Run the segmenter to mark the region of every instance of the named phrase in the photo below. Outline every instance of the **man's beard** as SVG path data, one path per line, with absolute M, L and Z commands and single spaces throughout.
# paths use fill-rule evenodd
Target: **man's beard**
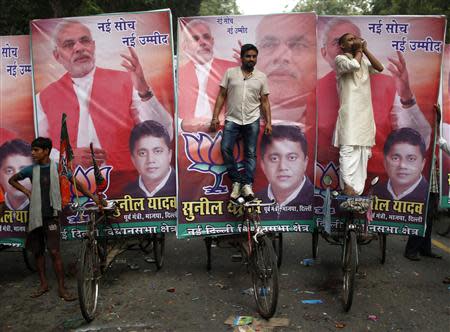
M 194 62 L 196 62 L 202 64 L 208 63 L 211 59 L 212 59 L 213 55 L 211 51 L 210 51 L 206 53 L 197 53 L 193 58 Z
M 253 63 L 243 63 L 243 65 L 242 65 L 244 70 L 249 71 L 253 71 L 253 70 L 255 66 L 255 64 Z
M 92 71 L 95 66 L 95 59 L 93 58 L 92 60 L 86 63 L 78 64 L 73 64 L 69 71 L 73 77 L 83 77 Z

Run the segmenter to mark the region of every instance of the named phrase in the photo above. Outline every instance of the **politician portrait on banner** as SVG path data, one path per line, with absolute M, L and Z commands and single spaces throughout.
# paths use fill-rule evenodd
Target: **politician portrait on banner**
M 117 200 L 121 215 L 121 220 L 137 227 L 149 222 L 175 221 L 175 186 L 173 167 L 173 138 L 174 134 L 173 117 L 174 109 L 171 16 L 169 9 L 161 11 L 32 21 L 31 26 L 34 81 L 35 117 L 37 135 L 50 137 L 55 142 L 51 157 L 57 160 L 62 113 L 67 113 L 67 126 L 70 142 L 74 152 L 75 175 L 92 189 L 94 185 L 94 173 L 90 148 L 92 142 L 95 158 L 107 183 L 104 194 L 107 198 Z M 169 163 L 159 163 L 160 153 L 171 154 L 165 158 Z
M 424 226 L 430 169 L 433 149 L 433 133 L 435 118 L 433 107 L 438 97 L 445 22 L 444 17 L 409 17 L 383 16 L 346 17 L 320 16 L 318 22 L 318 79 L 317 83 L 318 141 L 316 168 L 316 205 L 319 216 L 319 223 L 325 188 L 323 181 L 324 175 L 329 175 L 334 179 L 332 187 L 339 188 L 339 150 L 334 146 L 333 142 L 339 108 L 339 102 L 336 84 L 336 56 L 343 53 L 338 41 L 341 36 L 348 33 L 365 40 L 367 47 L 380 61 L 384 70 L 370 75 L 370 94 L 375 126 L 375 141 L 366 143 L 370 150 L 366 186 L 375 176 L 380 176 L 380 181 L 374 191 L 378 202 L 373 207 L 373 227 L 382 232 L 399 234 L 420 233 L 424 232 Z
M 0 91 L 0 202 L 0 244 L 23 246 L 28 222 L 28 214 L 29 200 L 27 196 L 10 185 L 8 181 L 11 176 L 32 163 L 30 142 L 34 138 L 33 117 L 32 78 L 29 43 L 29 36 L 1 36 L 0 40 L 1 58 L 0 74 L 1 78 Z M 30 188 L 32 183 L 24 181 L 24 186 Z
M 264 135 L 265 117 L 262 110 L 259 134 L 256 146 L 256 157 L 253 189 L 256 199 L 262 202 L 275 202 L 272 206 L 262 207 L 260 216 L 264 227 L 282 231 L 312 231 L 313 219 L 312 200 L 313 196 L 315 139 L 315 115 L 316 41 L 315 29 L 316 15 L 311 13 L 258 16 L 225 16 L 181 18 L 178 24 L 178 101 L 177 105 L 178 137 L 178 236 L 209 234 L 216 232 L 238 232 L 240 218 L 233 215 L 235 208 L 229 201 L 232 186 L 226 165 L 222 157 L 221 148 L 225 121 L 240 121 L 231 114 L 230 104 L 236 110 L 236 101 L 229 96 L 218 117 L 218 132 L 210 132 L 210 126 L 213 116 L 215 103 L 221 88 L 234 90 L 233 75 L 241 66 L 241 45 L 251 44 L 257 47 L 257 57 L 254 77 L 268 78 L 261 94 L 268 96 L 271 112 L 272 135 Z M 239 139 L 233 154 L 237 164 L 237 170 L 242 173 L 248 166 L 245 143 Z
M 450 208 L 450 203 L 449 199 L 450 195 L 450 45 L 446 44 L 445 47 L 445 51 L 443 63 L 442 92 L 442 125 L 441 125 L 439 145 L 442 150 L 441 154 L 440 175 L 440 183 L 441 187 L 440 194 L 441 198 L 440 201 L 440 205 L 445 208 Z

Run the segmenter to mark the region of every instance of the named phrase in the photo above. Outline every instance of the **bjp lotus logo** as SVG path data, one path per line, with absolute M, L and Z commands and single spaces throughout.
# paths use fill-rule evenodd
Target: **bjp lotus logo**
M 95 194 L 96 190 L 94 167 L 91 167 L 85 170 L 80 166 L 78 166 L 75 171 L 74 174 L 77 180 L 89 191 Z M 70 188 L 71 194 L 71 198 L 72 202 L 77 202 L 81 206 L 87 207 L 96 204 L 86 197 L 73 186 L 73 183 L 71 183 Z M 89 219 L 86 213 L 77 211 L 77 213 L 73 215 L 67 217 L 68 223 L 72 224 L 86 223 Z M 107 195 L 104 193 L 108 190 L 110 181 L 110 174 L 112 170 L 112 166 L 103 166 L 105 167 L 100 167 L 100 171 L 107 183 L 106 188 L 103 193 L 103 199 L 107 199 Z
M 185 143 L 185 154 L 191 163 L 186 170 L 210 174 L 214 176 L 214 184 L 211 186 L 206 186 L 202 188 L 206 195 L 223 194 L 228 193 L 228 187 L 222 184 L 223 178 L 227 171 L 223 161 L 220 149 L 220 145 L 223 134 L 221 130 L 213 137 L 204 132 L 192 133 L 182 133 Z M 235 147 L 234 152 L 234 156 L 237 161 L 238 170 L 244 169 L 242 162 L 243 158 L 241 154 L 243 150 L 241 141 Z
M 316 163 L 316 180 L 315 187 L 320 189 L 321 190 L 326 190 L 327 186 L 324 182 L 324 178 L 327 176 L 331 178 L 331 185 L 329 185 L 329 186 L 331 190 L 335 190 L 339 189 L 339 182 L 338 169 L 334 164 L 333 162 L 329 162 L 326 166 L 322 166 L 320 163 Z

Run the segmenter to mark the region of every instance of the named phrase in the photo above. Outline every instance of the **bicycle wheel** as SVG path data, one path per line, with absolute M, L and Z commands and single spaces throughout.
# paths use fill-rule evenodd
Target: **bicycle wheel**
M 275 313 L 278 299 L 278 275 L 277 260 L 271 241 L 264 235 L 259 237 L 258 242 L 255 242 L 251 257 L 252 267 L 252 277 L 255 300 L 258 308 L 258 311 L 263 318 L 268 319 L 272 317 Z
M 153 250 L 154 258 L 157 269 L 159 271 L 162 267 L 164 262 L 165 244 L 165 234 L 163 233 L 156 233 L 153 239 Z
M 78 293 L 80 308 L 83 316 L 87 322 L 91 322 L 95 317 L 98 295 L 98 278 L 100 274 L 99 258 L 96 245 L 88 239 L 83 242 L 81 251 L 80 264 L 78 271 Z
M 274 238 L 272 240 L 272 244 L 276 255 L 277 261 L 277 265 L 278 269 L 280 267 L 282 263 L 283 247 L 283 234 L 280 232 L 274 234 Z
M 319 233 L 317 229 L 317 228 L 313 231 L 312 236 L 312 255 L 314 259 L 316 259 L 318 254 L 318 247 L 319 237 Z
M 436 227 L 436 233 L 441 236 L 446 236 L 450 234 L 450 222 L 449 224 L 448 220 L 444 220 L 444 218 L 442 218 L 438 221 L 440 222 L 435 223 L 436 225 L 437 226 L 433 225 L 433 227 Z
M 32 272 L 36 272 L 36 264 L 35 259 L 33 253 L 25 248 L 23 248 L 22 251 L 24 262 L 27 268 Z
M 356 233 L 353 231 L 349 231 L 346 236 L 344 247 L 343 272 L 343 308 L 347 313 L 350 309 L 352 304 L 353 298 L 354 289 L 355 277 L 357 266 L 357 242 Z
M 386 255 L 386 247 L 387 235 L 383 233 L 378 233 L 379 246 L 380 252 L 380 263 L 383 264 L 385 263 Z
M 153 248 L 149 246 L 152 245 L 153 241 L 151 234 L 149 234 L 145 236 L 145 238 L 141 241 L 139 242 L 139 246 L 142 252 L 146 253 L 144 254 L 149 254 Z

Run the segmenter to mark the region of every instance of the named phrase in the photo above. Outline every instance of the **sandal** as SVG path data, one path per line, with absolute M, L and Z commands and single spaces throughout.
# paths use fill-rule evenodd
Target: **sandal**
M 59 292 L 59 297 L 65 301 L 69 302 L 77 300 L 77 297 L 66 290 L 63 292 Z
M 47 287 L 48 288 L 43 288 L 39 287 L 39 288 L 29 296 L 32 298 L 37 298 L 48 292 L 49 292 L 49 288 Z

